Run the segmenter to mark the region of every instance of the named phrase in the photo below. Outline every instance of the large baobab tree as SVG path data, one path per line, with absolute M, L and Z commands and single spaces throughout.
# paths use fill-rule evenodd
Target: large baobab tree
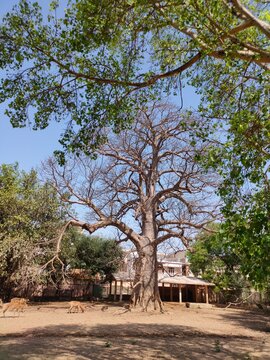
M 134 292 L 135 300 L 139 299 L 142 307 L 146 310 L 150 304 L 162 306 L 159 295 L 157 277 L 157 247 L 168 239 L 177 239 L 187 248 L 196 231 L 207 228 L 207 224 L 212 221 L 216 214 L 217 206 L 213 193 L 218 178 L 203 170 L 196 161 L 196 153 L 204 154 L 208 145 L 198 141 L 195 147 L 190 144 L 195 142 L 191 135 L 203 124 L 201 120 L 178 114 L 173 108 L 167 105 L 158 105 L 146 110 L 141 110 L 138 114 L 133 128 L 111 138 L 99 151 L 98 160 L 92 160 L 88 158 L 77 158 L 69 162 L 63 167 L 59 167 L 53 159 L 48 162 L 46 168 L 53 184 L 63 200 L 70 204 L 82 205 L 90 211 L 86 222 L 73 218 L 67 225 L 77 226 L 92 233 L 101 228 L 112 226 L 118 229 L 123 235 L 125 240 L 129 240 L 135 245 L 138 255 Z M 58 244 L 58 251 L 60 251 L 60 238 Z

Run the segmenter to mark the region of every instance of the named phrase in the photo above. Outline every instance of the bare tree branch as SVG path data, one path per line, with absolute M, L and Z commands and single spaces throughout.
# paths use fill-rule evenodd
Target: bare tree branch
M 195 160 L 196 151 L 207 152 L 207 144 L 198 140 L 194 149 L 193 144 L 194 122 L 203 125 L 202 119 L 184 116 L 186 126 L 182 127 L 179 115 L 175 116 L 174 109 L 171 105 L 155 104 L 152 109 L 139 111 L 133 130 L 127 130 L 118 135 L 112 135 L 109 142 L 102 147 L 99 153 L 100 157 L 96 161 L 85 158 L 77 159 L 59 170 L 57 163 L 52 161 L 47 164 L 47 173 L 51 175 L 51 179 L 60 197 L 71 204 L 84 204 L 89 211 L 89 218 L 86 222 L 75 219 L 69 221 L 59 236 L 55 256 L 46 265 L 53 265 L 54 261 L 59 260 L 60 243 L 64 232 L 69 226 L 79 227 L 91 234 L 97 230 L 110 226 L 114 227 L 122 234 L 119 238 L 120 242 L 129 240 L 134 244 L 137 250 L 140 264 L 138 271 L 142 277 L 151 275 L 151 279 L 145 280 L 137 278 L 141 286 L 139 291 L 143 291 L 144 284 L 156 281 L 153 267 L 157 266 L 156 255 L 157 246 L 167 240 L 176 239 L 187 248 L 197 232 L 204 228 L 216 218 L 218 211 L 217 200 L 213 192 L 218 184 L 218 178 L 216 174 L 206 173 Z

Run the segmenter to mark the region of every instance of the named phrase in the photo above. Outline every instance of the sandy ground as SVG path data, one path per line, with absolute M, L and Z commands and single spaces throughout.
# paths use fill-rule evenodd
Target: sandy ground
M 178 304 L 166 303 L 164 314 L 150 312 L 145 314 L 138 309 L 125 312 L 124 308 L 110 303 L 106 311 L 100 310 L 104 304 L 97 304 L 92 308 L 87 308 L 86 313 L 67 313 L 68 303 L 61 303 L 31 304 L 23 314 L 6 313 L 6 317 L 0 317 L 0 360 L 19 359 L 43 360 L 48 359 L 66 360 L 102 359 L 100 360 L 137 359 L 232 359 L 270 359 L 270 315 L 262 311 L 252 311 L 231 309 L 211 308 L 187 308 Z

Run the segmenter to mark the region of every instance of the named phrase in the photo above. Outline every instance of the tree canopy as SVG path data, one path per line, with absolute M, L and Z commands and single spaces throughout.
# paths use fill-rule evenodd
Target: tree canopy
M 65 149 L 76 152 L 81 150 L 88 154 L 105 140 L 100 128 L 111 127 L 117 132 L 131 123 L 139 106 L 154 98 L 178 92 L 184 78 L 203 96 L 200 110 L 206 117 L 215 117 L 225 125 L 230 134 L 224 154 L 234 152 L 242 167 L 249 167 L 255 170 L 269 158 L 268 140 L 269 136 L 269 79 L 270 59 L 269 42 L 270 36 L 269 13 L 269 3 L 264 1 L 216 0 L 167 1 L 124 0 L 120 1 L 70 0 L 63 16 L 57 17 L 58 0 L 51 3 L 52 11 L 46 19 L 39 5 L 26 0 L 20 0 L 11 12 L 4 17 L 0 30 L 0 68 L 6 71 L 2 77 L 0 99 L 10 101 L 6 112 L 10 118 L 13 126 L 20 127 L 30 122 L 34 129 L 45 128 L 53 119 L 66 122 L 66 129 L 60 140 Z M 34 108 L 35 114 L 33 120 L 29 114 Z

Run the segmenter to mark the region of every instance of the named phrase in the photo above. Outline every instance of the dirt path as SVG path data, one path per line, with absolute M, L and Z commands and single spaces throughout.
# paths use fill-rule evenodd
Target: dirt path
M 254 312 L 239 310 L 214 308 L 188 309 L 178 304 L 166 304 L 165 314 L 143 313 L 138 310 L 126 312 L 121 307 L 110 305 L 106 311 L 101 311 L 102 305 L 97 305 L 82 314 L 67 314 L 67 303 L 52 303 L 40 305 L 30 306 L 25 313 L 18 316 L 8 312 L 6 318 L 0 317 L 0 360 L 19 359 L 42 360 L 49 359 L 66 360 L 100 359 L 104 360 L 125 359 L 218 359 L 270 359 L 270 316 L 262 312 Z

